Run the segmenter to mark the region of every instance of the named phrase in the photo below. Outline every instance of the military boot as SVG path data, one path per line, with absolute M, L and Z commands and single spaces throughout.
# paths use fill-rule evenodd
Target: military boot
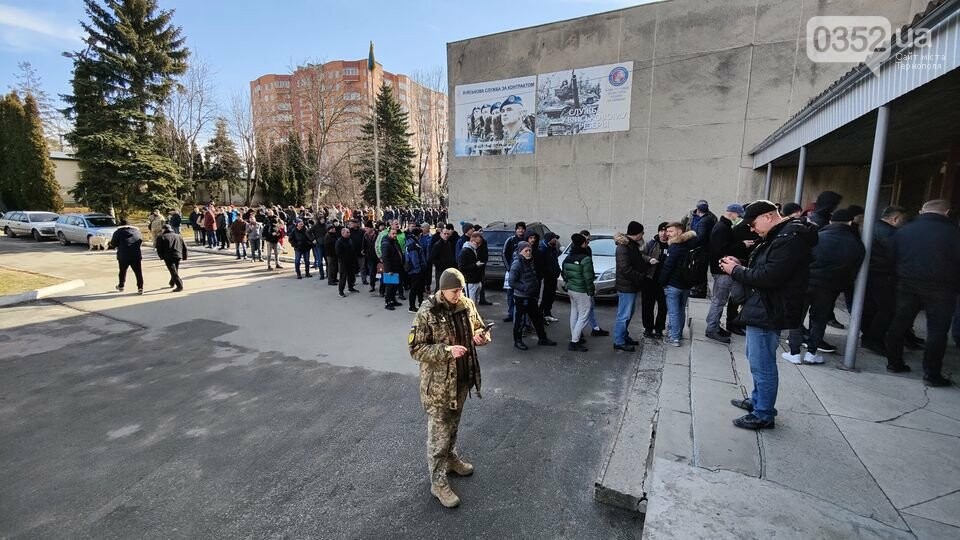
M 458 457 L 450 458 L 448 465 L 448 471 L 460 476 L 469 476 L 473 474 L 474 470 L 474 466 L 471 464 L 462 460 Z
M 431 487 L 431 492 L 440 502 L 444 507 L 451 508 L 457 507 L 460 503 L 460 499 L 447 484 L 442 485 L 432 484 Z

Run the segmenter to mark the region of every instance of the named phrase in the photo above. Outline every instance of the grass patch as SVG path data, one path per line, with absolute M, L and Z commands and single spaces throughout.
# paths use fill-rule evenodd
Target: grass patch
M 64 282 L 64 280 L 55 277 L 4 268 L 0 268 L 0 295 L 14 295 Z

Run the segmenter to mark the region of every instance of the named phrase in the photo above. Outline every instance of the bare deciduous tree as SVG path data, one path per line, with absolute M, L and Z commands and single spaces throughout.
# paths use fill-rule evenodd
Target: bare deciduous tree
M 231 135 L 236 141 L 238 150 L 243 166 L 245 181 L 245 203 L 249 205 L 254 197 L 256 185 L 254 181 L 256 168 L 256 136 L 255 121 L 252 112 L 249 90 L 236 93 L 231 97 L 230 116 L 229 120 Z
M 215 90 L 213 80 L 214 72 L 203 58 L 195 57 L 191 62 L 187 71 L 177 83 L 174 90 L 163 107 L 163 113 L 172 132 L 168 144 L 174 160 L 184 168 L 185 181 L 188 186 L 194 186 L 196 173 L 190 149 L 197 147 L 197 139 L 207 130 L 218 115 L 219 109 L 215 99 Z
M 418 172 L 420 183 L 420 194 L 422 199 L 423 188 L 425 176 L 431 173 L 431 162 L 436 164 L 436 176 L 433 180 L 437 187 L 437 196 L 445 197 L 446 191 L 447 163 L 447 105 L 445 97 L 447 89 L 446 73 L 442 66 L 437 66 L 431 69 L 415 71 L 412 77 L 419 85 L 436 93 L 423 92 L 418 100 L 417 109 L 413 115 L 413 122 L 417 129 L 418 143 Z

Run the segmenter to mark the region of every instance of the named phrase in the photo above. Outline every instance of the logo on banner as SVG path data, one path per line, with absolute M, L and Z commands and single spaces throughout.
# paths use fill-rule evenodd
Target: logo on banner
M 608 77 L 609 83 L 613 86 L 617 87 L 621 86 L 627 82 L 629 74 L 627 70 L 623 66 L 618 66 L 611 71 Z

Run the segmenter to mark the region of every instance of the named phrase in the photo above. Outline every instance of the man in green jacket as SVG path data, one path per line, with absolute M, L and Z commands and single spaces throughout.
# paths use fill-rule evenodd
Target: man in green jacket
M 567 350 L 583 352 L 588 350 L 583 343 L 582 333 L 588 322 L 592 299 L 595 294 L 595 277 L 592 259 L 587 248 L 586 238 L 577 232 L 570 237 L 572 242 L 570 252 L 563 262 L 562 269 L 565 285 L 571 303 L 570 318 L 571 339 Z

